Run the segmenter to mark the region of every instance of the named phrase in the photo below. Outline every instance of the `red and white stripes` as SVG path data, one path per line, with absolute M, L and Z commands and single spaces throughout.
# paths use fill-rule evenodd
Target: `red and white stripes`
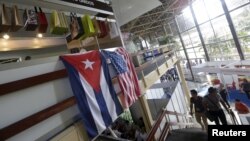
M 128 71 L 124 73 L 118 75 L 118 81 L 121 89 L 123 93 L 121 97 L 120 96 L 122 104 L 125 107 L 123 108 L 127 108 L 133 104 L 141 94 L 139 85 L 137 75 L 135 71 L 135 69 L 131 60 L 128 54 L 124 48 L 120 48 L 115 51 L 122 56 L 128 67 Z

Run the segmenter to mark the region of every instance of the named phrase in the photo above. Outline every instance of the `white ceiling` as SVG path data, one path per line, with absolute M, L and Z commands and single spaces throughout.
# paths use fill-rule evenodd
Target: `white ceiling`
M 134 19 L 158 6 L 161 5 L 161 2 L 157 0 L 112 0 L 112 4 L 116 17 L 117 20 L 120 26 L 124 25 L 125 24 Z

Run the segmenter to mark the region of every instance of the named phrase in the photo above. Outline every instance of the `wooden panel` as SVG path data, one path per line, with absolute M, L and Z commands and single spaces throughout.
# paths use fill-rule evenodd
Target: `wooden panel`
M 67 73 L 65 69 L 64 70 L 60 70 L 44 74 L 36 76 L 23 79 L 7 83 L 4 84 L 0 84 L 0 96 L 13 92 L 27 88 L 40 84 L 54 80 L 62 78 L 67 76 Z
M 84 140 L 80 138 L 75 128 L 73 126 L 71 127 L 66 131 L 62 132 L 58 137 L 51 140 L 49 141 L 80 141 Z M 68 133 L 65 133 L 66 132 Z
M 172 67 L 174 65 L 171 59 L 167 60 L 167 65 Z
M 67 99 L 52 106 L 41 111 L 30 116 L 19 121 L 4 128 L 0 130 L 0 141 L 5 140 L 25 130 L 46 119 L 62 111 L 76 104 L 76 101 L 74 97 L 71 97 Z
M 158 74 L 156 70 L 154 71 L 153 71 L 149 74 L 146 76 L 145 75 L 145 79 L 147 86 L 147 87 L 151 87 L 151 85 L 152 85 L 158 80 L 160 76 Z
M 170 125 L 175 126 L 189 126 L 194 125 L 194 123 L 190 123 L 182 122 L 169 122 Z
M 162 65 L 158 67 L 160 74 L 161 75 L 163 75 L 167 70 L 168 69 L 165 63 L 163 64 Z
M 139 80 L 139 84 L 141 91 L 142 95 L 143 94 L 145 93 L 145 89 L 143 80 Z
M 143 70 L 147 67 L 154 63 L 156 61 L 152 60 L 150 61 L 149 61 L 141 65 L 139 66 L 141 67 L 136 67 L 135 69 L 137 73 L 142 71 Z
M 164 53 L 166 54 L 163 54 L 159 56 L 158 55 L 155 59 L 148 61 L 145 63 L 141 65 L 139 66 L 141 67 L 136 67 L 135 69 L 137 73 L 142 71 L 143 70 L 147 67 L 149 67 L 149 66 L 157 61 L 163 59 L 161 58 L 165 58 L 163 57 L 168 53 Z
M 98 38 L 98 42 L 100 46 L 101 49 L 116 47 L 118 47 L 122 46 L 122 44 L 121 40 L 119 36 L 112 39 L 111 39 L 109 35 L 103 38 Z M 87 43 L 83 45 L 83 49 L 84 47 L 87 51 L 88 50 L 98 49 L 98 45 L 96 41 L 97 40 L 93 40 L 93 41 Z
M 166 113 L 172 115 L 185 116 L 190 116 L 182 113 L 178 113 L 173 111 L 166 111 Z

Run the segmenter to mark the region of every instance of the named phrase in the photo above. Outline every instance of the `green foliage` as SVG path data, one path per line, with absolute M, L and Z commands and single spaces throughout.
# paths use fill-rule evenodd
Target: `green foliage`
M 165 36 L 163 37 L 159 39 L 158 38 L 159 45 L 164 45 L 172 43 L 176 43 L 176 42 L 173 37 L 174 36 Z
M 129 110 L 126 110 L 119 116 L 123 119 L 129 121 L 129 123 L 133 123 L 133 120 L 131 114 Z

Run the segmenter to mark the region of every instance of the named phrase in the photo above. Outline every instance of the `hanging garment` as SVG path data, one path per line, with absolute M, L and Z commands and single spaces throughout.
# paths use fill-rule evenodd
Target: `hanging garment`
M 78 36 L 79 32 L 78 32 L 80 27 L 79 26 L 76 13 L 72 13 L 71 11 L 70 16 L 70 24 L 69 28 L 70 26 L 71 39 L 74 39 Z
M 84 32 L 84 34 L 78 39 L 81 40 L 82 40 L 88 37 L 90 37 L 94 35 L 95 35 L 95 29 L 92 21 L 89 15 L 86 15 L 81 18 L 83 26 Z
M 39 33 L 46 33 L 48 26 L 48 22 L 45 14 L 42 10 L 40 6 L 39 8 L 39 12 L 38 12 L 36 7 L 35 6 L 35 11 L 37 15 L 38 23 L 38 28 L 37 28 Z
M 71 21 L 70 25 L 71 39 L 72 40 L 74 40 L 80 38 L 84 35 L 84 30 L 82 21 L 81 17 L 77 17 L 77 14 L 75 13 L 71 13 L 70 16 Z
M 95 36 L 97 36 L 101 34 L 101 31 L 98 23 L 96 18 L 95 16 L 92 20 L 93 25 L 95 30 Z
M 137 76 L 132 62 L 128 54 L 124 48 L 118 48 L 115 52 L 103 51 L 106 57 L 107 56 L 111 61 L 111 62 L 115 69 L 117 73 L 118 82 L 122 92 L 123 93 L 121 97 L 120 97 L 123 107 L 126 108 L 130 107 L 137 99 L 141 94 Z
M 51 34 L 62 35 L 67 33 L 68 31 L 68 25 L 66 17 L 64 13 L 59 11 L 53 10 L 51 14 L 50 27 L 50 32 Z
M 98 33 L 98 38 L 105 38 L 103 37 L 107 36 L 108 32 L 108 29 L 105 22 L 103 21 L 97 21 L 98 25 L 99 25 L 100 33 L 99 35 Z
M 101 60 L 105 60 L 105 58 L 101 55 L 99 51 L 90 51 L 92 52 L 87 52 L 83 54 L 79 54 L 60 56 L 67 70 L 71 84 L 72 89 L 75 96 L 77 100 L 78 107 L 80 111 L 82 119 L 83 119 L 84 125 L 90 138 L 93 138 L 104 131 L 111 123 L 117 119 L 118 115 L 122 113 L 122 108 L 120 104 L 117 96 L 113 87 L 106 62 Z
M 29 9 L 25 9 L 24 11 L 23 18 L 24 23 L 25 21 L 24 27 L 26 31 L 35 31 L 37 29 L 38 25 L 38 19 L 37 15 L 34 10 Z
M 112 39 L 119 36 L 119 31 L 118 30 L 115 22 L 110 22 L 108 23 L 109 27 L 110 31 L 109 32 L 111 40 Z

